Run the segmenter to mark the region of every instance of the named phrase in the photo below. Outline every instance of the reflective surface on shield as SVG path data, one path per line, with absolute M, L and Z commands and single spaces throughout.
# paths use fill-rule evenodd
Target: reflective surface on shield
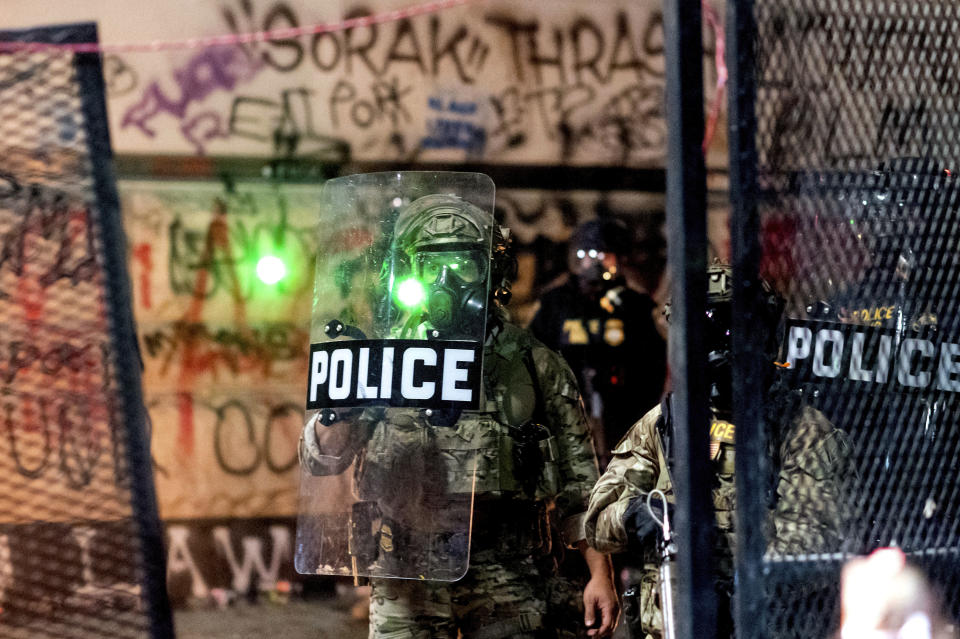
M 477 173 L 393 172 L 342 177 L 326 182 L 321 198 L 311 343 L 322 352 L 311 364 L 308 397 L 336 398 L 335 407 L 308 409 L 301 445 L 301 488 L 295 564 L 300 573 L 454 581 L 465 575 L 468 565 L 477 453 L 481 445 L 457 427 L 463 405 L 447 400 L 476 392 L 475 403 L 483 408 L 482 383 L 467 390 L 467 368 L 443 365 L 453 351 L 470 364 L 469 375 L 479 379 L 487 314 L 494 187 L 489 177 Z M 365 340 L 354 349 L 337 348 L 353 340 Z

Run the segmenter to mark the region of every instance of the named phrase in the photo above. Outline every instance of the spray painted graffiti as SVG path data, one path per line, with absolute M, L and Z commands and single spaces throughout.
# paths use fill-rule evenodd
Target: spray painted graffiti
M 878 17 L 864 21 L 855 16 L 837 16 L 819 10 L 793 7 L 783 4 L 769 22 L 769 29 L 788 24 L 793 34 L 791 42 L 777 34 L 762 35 L 757 41 L 763 43 L 757 53 L 759 86 L 780 96 L 779 102 L 763 114 L 759 126 L 772 131 L 771 138 L 776 141 L 761 160 L 765 165 L 787 171 L 815 166 L 852 170 L 873 170 L 878 159 L 903 156 L 953 157 L 949 142 L 953 116 L 960 108 L 954 64 L 941 57 L 950 36 L 929 21 L 891 21 Z M 805 53 L 803 64 L 785 65 L 781 61 L 791 59 L 794 43 Z M 803 166 L 792 166 L 790 158 L 805 157 Z M 818 157 L 801 154 L 800 149 L 817 149 Z M 903 87 L 888 93 L 882 87 Z M 850 130 L 857 130 L 862 134 L 848 135 Z
M 153 445 L 161 510 L 165 518 L 288 516 L 296 511 L 296 449 L 301 428 L 315 255 L 322 255 L 321 275 L 349 281 L 355 268 L 368 268 L 357 261 L 361 249 L 373 241 L 369 233 L 348 224 L 315 232 L 314 219 L 319 187 L 238 183 L 228 193 L 221 184 L 195 182 L 178 185 L 131 183 L 122 188 L 133 249 L 130 256 L 149 409 L 154 425 Z M 552 193 L 508 190 L 498 192 L 498 212 L 512 229 L 522 264 L 512 309 L 522 322 L 541 290 L 566 269 L 565 243 L 576 224 L 597 215 L 608 198 L 599 192 Z M 257 285 L 251 271 L 257 232 L 272 243 L 280 228 L 286 245 L 297 248 L 304 280 L 277 296 Z M 436 93 L 436 113 L 453 118 L 471 118 L 481 111 L 482 102 L 463 100 L 450 93 Z M 640 222 L 663 202 L 635 194 L 612 208 Z M 149 282 L 149 295 L 144 295 L 141 282 Z M 345 309 L 353 302 L 344 296 Z
M 9 282 L 21 283 L 28 269 L 30 277 L 43 290 L 62 280 L 67 280 L 73 285 L 94 280 L 98 272 L 89 209 L 65 192 L 37 183 L 23 183 L 14 175 L 3 173 L 0 177 L 0 206 L 13 214 L 13 222 L 5 228 L 0 236 L 0 274 L 7 272 L 13 277 L 7 278 L 0 277 L 0 299 L 10 298 L 13 293 L 10 289 Z
M 0 622 L 6 627 L 16 628 L 21 622 L 35 627 L 38 618 L 42 618 L 46 630 L 58 636 L 77 636 L 72 632 L 79 614 L 89 624 L 114 622 L 125 611 L 140 611 L 143 605 L 139 583 L 139 566 L 119 562 L 105 562 L 102 558 L 116 553 L 117 541 L 133 538 L 136 534 L 132 521 L 105 521 L 78 525 L 47 523 L 0 527 Z M 37 582 L 37 562 L 44 560 L 55 561 L 57 568 L 56 579 L 46 579 L 40 589 Z
M 302 425 L 303 386 L 315 257 L 318 244 L 314 222 L 317 188 L 238 183 L 193 183 L 177 185 L 132 183 L 122 188 L 131 246 L 130 260 L 148 406 L 153 423 L 153 449 L 161 514 L 166 518 L 288 515 L 296 509 L 296 445 Z M 257 259 L 264 254 L 282 255 L 289 274 L 277 284 L 267 285 L 256 274 Z
M 191 598 L 198 599 L 206 598 L 213 588 L 228 589 L 243 595 L 252 590 L 272 590 L 279 580 L 292 580 L 297 578 L 293 570 L 292 546 L 294 523 L 289 519 L 270 519 L 264 520 L 197 522 L 169 522 L 166 530 L 168 553 L 167 568 L 169 591 L 173 602 L 179 603 Z
M 76 613 L 82 612 L 86 622 L 109 621 L 124 611 L 140 610 L 142 605 L 137 565 L 105 564 L 100 558 L 115 545 L 117 539 L 126 539 L 135 534 L 132 522 L 108 521 L 77 526 L 65 524 L 40 524 L 0 527 L 0 622 L 8 628 L 41 615 L 51 627 L 72 622 Z M 202 522 L 169 522 L 166 528 L 167 574 L 170 598 L 177 604 L 207 597 L 215 587 L 242 594 L 275 589 L 278 581 L 299 579 L 293 570 L 292 546 L 294 523 L 291 519 L 263 519 L 259 520 L 210 520 Z M 36 588 L 35 575 L 36 548 L 55 548 L 59 579 L 44 585 L 42 593 Z M 59 636 L 76 636 L 66 632 Z
M 135 152 L 149 139 L 151 152 L 225 153 L 255 155 L 310 155 L 329 160 L 459 160 L 532 163 L 655 164 L 664 158 L 662 15 L 657 4 L 616 2 L 584 13 L 577 3 L 561 0 L 548 10 L 495 0 L 475 7 L 300 37 L 211 49 L 157 71 L 141 71 L 132 60 L 115 64 L 117 147 Z M 212 11 L 196 15 L 207 29 L 242 33 L 281 28 L 297 28 L 334 18 L 299 0 L 222 0 Z M 476 104 L 472 113 L 450 111 L 448 105 Z M 367 14 L 361 6 L 336 19 Z M 436 97 L 443 96 L 442 111 L 436 109 Z M 126 93 L 136 79 L 138 89 Z M 709 40 L 706 55 L 714 53 Z
M 283 323 L 252 326 L 247 330 L 236 330 L 232 328 L 217 328 L 201 323 L 176 322 L 161 329 L 143 332 L 142 337 L 145 348 L 144 357 L 161 359 L 164 371 L 178 354 L 190 348 L 204 349 L 204 354 L 198 357 L 207 371 L 215 373 L 222 368 L 229 374 L 236 375 L 243 371 L 253 371 L 269 376 L 274 365 L 277 361 L 290 362 L 300 357 L 309 343 L 309 335 L 305 329 L 292 323 Z
M 320 160 L 335 163 L 342 163 L 349 159 L 350 147 L 345 141 L 335 137 L 318 133 L 312 100 L 313 90 L 303 87 L 282 90 L 278 99 L 240 95 L 234 97 L 227 121 L 227 135 L 262 142 L 272 142 L 274 154 L 283 156 L 308 155 Z
M 36 481 L 77 493 L 98 481 L 121 481 L 127 476 L 117 455 L 116 418 L 111 402 L 113 362 L 109 344 L 102 341 L 107 330 L 101 296 L 101 265 L 96 246 L 93 214 L 82 193 L 65 190 L 26 172 L 0 174 L 0 314 L 4 319 L 4 331 L 0 343 L 0 466 L 8 471 L 4 491 L 12 495 Z
M 156 81 L 149 84 L 138 102 L 124 112 L 122 127 L 135 127 L 148 137 L 155 137 L 156 131 L 152 122 L 160 114 L 170 115 L 182 121 L 181 130 L 186 138 L 195 144 L 200 143 L 190 135 L 197 118 L 187 118 L 189 105 L 201 102 L 212 93 L 219 90 L 232 91 L 240 84 L 251 80 L 261 67 L 250 61 L 239 49 L 231 47 L 206 48 L 198 53 L 185 65 L 172 71 L 177 94 L 166 90 Z
M 291 73 L 306 65 L 313 71 L 343 73 L 348 75 L 365 71 L 379 77 L 398 71 L 407 74 L 415 71 L 421 76 L 437 76 L 448 66 L 457 72 L 459 81 L 468 84 L 473 82 L 483 67 L 490 49 L 480 34 L 461 24 L 451 29 L 442 29 L 439 17 L 433 16 L 424 20 L 399 19 L 391 23 L 341 31 L 317 33 L 309 38 L 280 40 L 242 45 L 248 57 L 282 73 Z M 300 27 L 303 23 L 292 5 L 284 2 L 275 3 L 260 16 L 256 15 L 259 8 L 249 1 L 241 0 L 238 7 L 243 16 L 242 23 L 236 9 L 228 4 L 220 10 L 227 27 L 237 34 L 245 29 L 256 30 Z M 363 9 L 347 13 L 346 18 L 368 14 Z
M 81 489 L 90 485 L 94 470 L 108 446 L 107 435 L 98 426 L 97 414 L 105 413 L 103 403 L 79 393 L 67 393 L 39 396 L 6 391 L 0 399 L 0 426 L 5 444 L 0 455 L 9 458 L 18 475 L 30 479 L 60 477 L 71 489 Z
M 103 67 L 104 81 L 108 92 L 111 96 L 116 97 L 127 95 L 136 89 L 139 84 L 139 79 L 135 70 L 123 58 L 118 55 L 105 55 L 103 61 Z

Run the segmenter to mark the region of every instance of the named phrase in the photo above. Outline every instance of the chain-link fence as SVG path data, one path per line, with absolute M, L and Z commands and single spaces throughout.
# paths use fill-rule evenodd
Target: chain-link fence
M 48 52 L 0 53 L 0 265 L 0 494 L 0 637 L 160 637 L 172 634 L 164 587 L 161 542 L 146 437 L 122 233 L 111 168 L 100 60 L 97 55 Z M 96 41 L 96 29 L 91 25 L 0 33 L 0 41 L 24 40 L 55 43 Z
M 740 344 L 739 388 L 759 393 L 761 401 L 737 397 L 738 454 L 751 456 L 738 464 L 743 529 L 763 531 L 761 545 L 747 543 L 739 564 L 741 606 L 753 612 L 751 628 L 738 627 L 738 637 L 827 637 L 839 627 L 839 572 L 846 556 L 888 546 L 902 547 L 909 559 L 927 571 L 952 617 L 960 615 L 960 429 L 957 425 L 960 363 L 960 327 L 955 306 L 960 295 L 960 184 L 954 174 L 960 162 L 960 5 L 953 1 L 779 0 L 731 3 L 735 58 L 731 59 L 732 177 L 735 263 L 746 265 L 739 276 L 758 271 L 775 296 L 760 288 L 743 288 L 750 300 L 739 309 L 783 303 L 785 321 L 770 327 L 773 347 Z M 743 448 L 739 437 L 762 432 L 764 443 Z M 757 311 L 741 327 L 764 317 Z

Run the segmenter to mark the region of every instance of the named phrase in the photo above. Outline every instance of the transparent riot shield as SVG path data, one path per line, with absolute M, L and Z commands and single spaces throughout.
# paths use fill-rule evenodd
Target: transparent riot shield
M 489 294 L 494 187 L 488 176 L 475 173 L 431 172 L 392 172 L 350 176 L 327 181 L 321 196 L 315 288 L 308 373 L 306 421 L 301 441 L 301 488 L 295 564 L 300 573 L 454 581 L 462 577 L 468 568 L 473 499 L 477 470 L 477 438 L 462 423 L 461 416 L 482 406 L 482 360 Z

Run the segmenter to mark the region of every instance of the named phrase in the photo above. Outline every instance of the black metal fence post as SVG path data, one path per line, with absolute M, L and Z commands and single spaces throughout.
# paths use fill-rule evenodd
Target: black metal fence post
M 152 472 L 147 412 L 142 391 L 140 363 L 133 312 L 132 288 L 126 262 L 127 248 L 116 187 L 106 108 L 106 95 L 100 54 L 79 53 L 75 59 L 84 120 L 88 131 L 87 139 L 94 192 L 101 212 L 99 218 L 104 245 L 109 248 L 103 252 L 105 286 L 111 294 L 109 306 L 117 351 L 116 362 L 118 378 L 125 381 L 117 391 L 126 420 L 124 425 L 132 510 L 140 541 L 143 597 L 147 604 L 151 639 L 169 639 L 174 637 L 172 614 L 166 586 L 166 564 L 162 526 Z M 80 42 L 98 41 L 96 24 L 80 24 L 75 29 Z
M 678 545 L 676 620 L 677 637 L 708 639 L 716 636 L 716 603 L 710 559 L 713 555 L 712 534 L 714 525 L 708 457 L 708 387 L 704 373 L 706 357 L 703 338 L 706 306 L 706 198 L 705 165 L 701 147 L 704 131 L 701 9 L 699 0 L 665 0 L 664 19 L 666 74 L 666 106 L 668 122 L 667 211 L 668 243 L 668 270 L 672 284 L 670 352 L 675 440 L 672 474 L 677 500 L 675 537 Z
M 728 73 L 730 198 L 731 202 L 731 244 L 734 274 L 732 337 L 734 367 L 734 423 L 737 424 L 735 470 L 737 489 L 736 529 L 738 533 L 736 565 L 737 582 L 734 616 L 738 639 L 762 638 L 763 586 L 761 570 L 766 541 L 763 536 L 764 502 L 756 497 L 764 493 L 762 461 L 765 457 L 764 430 L 762 419 L 763 396 L 762 379 L 763 353 L 760 341 L 754 338 L 757 327 L 754 315 L 755 301 L 759 293 L 760 225 L 756 197 L 756 134 L 754 56 L 755 27 L 752 0 L 730 0 L 727 6 L 726 52 Z

